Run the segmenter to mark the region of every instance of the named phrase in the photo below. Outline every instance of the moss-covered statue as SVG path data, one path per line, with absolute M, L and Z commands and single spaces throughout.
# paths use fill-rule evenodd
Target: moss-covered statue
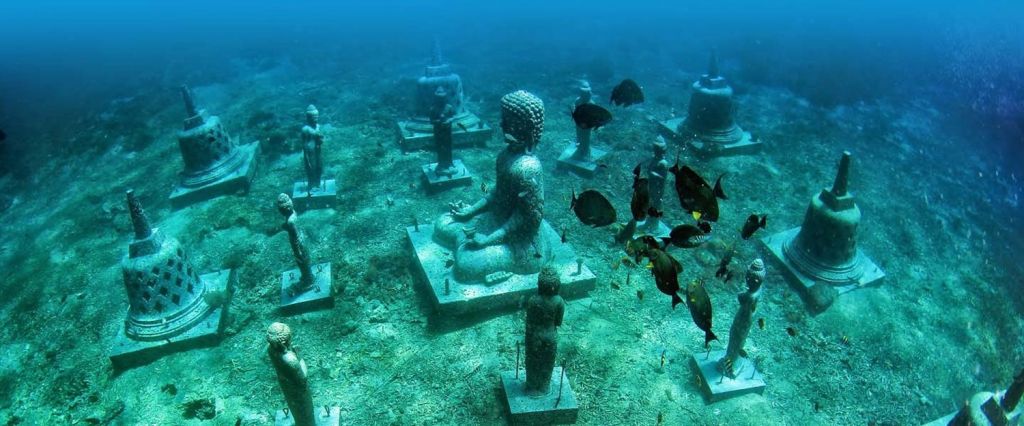
M 534 295 L 529 299 L 526 309 L 525 356 L 526 378 L 525 392 L 529 394 L 541 395 L 549 392 L 554 367 L 556 359 L 558 338 L 557 329 L 562 324 L 565 308 L 565 302 L 559 294 L 560 280 L 557 272 L 549 268 L 544 268 L 540 273 L 538 279 L 538 294 Z
M 533 94 L 521 90 L 505 95 L 501 100 L 502 128 L 507 146 L 498 156 L 496 163 L 496 182 L 492 190 L 474 204 L 453 203 L 450 211 L 435 222 L 434 241 L 454 252 L 454 275 L 461 282 L 491 282 L 486 278 L 495 274 L 536 274 L 552 256 L 546 239 L 541 236 L 544 201 L 542 165 L 532 151 L 540 141 L 543 132 L 544 106 L 542 101 Z

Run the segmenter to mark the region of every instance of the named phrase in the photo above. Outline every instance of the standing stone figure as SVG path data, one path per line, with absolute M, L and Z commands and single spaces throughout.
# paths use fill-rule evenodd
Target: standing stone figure
M 291 416 L 296 426 L 316 426 L 314 408 L 308 382 L 306 363 L 297 354 L 291 343 L 292 332 L 286 324 L 275 322 L 268 327 L 266 338 L 268 345 L 267 352 L 283 393 Z
M 752 323 L 752 316 L 757 306 L 761 293 L 761 286 L 765 277 L 764 262 L 760 259 L 755 259 L 748 267 L 746 278 L 747 291 L 737 296 L 740 305 L 730 330 L 729 340 L 726 353 L 718 362 L 718 369 L 722 374 L 734 379 L 743 368 L 742 362 L 746 362 L 741 355 L 745 341 L 749 333 Z
M 285 194 L 279 194 L 277 201 L 277 207 L 279 212 L 286 219 L 281 228 L 286 231 L 288 235 L 291 248 L 298 268 L 300 272 L 300 280 L 294 284 L 289 291 L 292 296 L 302 293 L 310 289 L 314 284 L 316 280 L 311 267 L 311 261 L 309 253 L 304 245 L 299 231 L 296 224 L 297 220 L 297 215 L 293 207 L 292 200 Z
M 650 200 L 650 206 L 656 210 L 661 211 L 665 186 L 670 166 L 668 161 L 665 156 L 667 151 L 667 146 L 663 137 L 659 136 L 652 144 L 653 157 L 648 164 L 647 172 L 648 184 L 648 189 Z
M 552 256 L 550 241 L 541 234 L 544 204 L 543 173 L 540 161 L 534 153 L 535 146 L 540 142 L 543 131 L 544 106 L 539 97 L 521 90 L 506 95 L 501 99 L 502 127 L 507 145 L 496 159 L 496 180 L 493 189 L 473 205 L 458 202 L 451 205 L 450 213 L 444 215 L 435 222 L 433 238 L 436 243 L 454 251 L 454 273 L 457 280 L 463 282 L 482 282 L 487 275 L 498 272 L 520 274 L 537 273 Z
M 306 113 L 306 124 L 302 128 L 303 162 L 305 170 L 307 181 L 306 189 L 307 193 L 323 188 L 323 183 L 322 176 L 323 172 L 322 153 L 322 146 L 324 138 L 318 123 L 319 112 L 315 106 L 311 104 L 307 108 Z
M 540 273 L 538 279 L 538 293 L 530 298 L 527 304 L 526 311 L 525 361 L 526 375 L 525 393 L 533 395 L 543 395 L 549 393 L 552 374 L 556 360 L 558 335 L 557 328 L 562 324 L 565 308 L 565 302 L 559 294 L 560 280 L 557 272 L 549 268 L 543 268 Z
M 576 126 L 576 149 L 573 158 L 580 161 L 590 161 L 592 156 L 591 143 L 592 129 Z M 593 103 L 592 96 L 592 88 L 587 80 L 580 80 L 579 94 L 574 103 L 574 108 L 586 103 Z
M 438 86 L 435 92 L 435 103 L 431 109 L 430 116 L 433 128 L 437 158 L 437 164 L 435 167 L 435 174 L 442 176 L 451 176 L 458 172 L 453 162 L 452 125 L 455 115 L 455 109 L 448 101 L 449 95 L 443 86 Z

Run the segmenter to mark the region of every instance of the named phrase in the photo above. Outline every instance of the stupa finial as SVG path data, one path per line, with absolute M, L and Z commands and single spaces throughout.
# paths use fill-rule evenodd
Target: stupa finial
M 136 196 L 135 198 L 134 190 L 130 189 L 126 191 L 127 203 L 132 222 L 136 240 L 142 240 L 148 238 L 152 233 L 152 229 L 149 220 Z
M 433 46 L 432 57 L 433 65 L 439 66 L 444 64 L 440 44 L 439 39 L 435 36 Z
M 198 115 L 190 88 L 185 83 L 181 87 L 181 91 L 185 106 L 187 115 L 189 117 L 193 117 Z
M 844 151 L 841 158 L 834 183 L 831 191 L 834 196 L 839 197 L 847 195 L 850 161 L 851 159 L 851 153 L 848 151 Z
M 710 53 L 709 63 L 707 75 L 712 78 L 719 76 L 719 70 L 717 54 L 717 49 L 713 48 Z

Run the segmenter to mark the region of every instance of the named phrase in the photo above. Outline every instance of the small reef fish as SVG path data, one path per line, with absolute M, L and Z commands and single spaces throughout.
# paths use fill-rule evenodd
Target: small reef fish
M 721 185 L 724 174 L 719 176 L 713 188 L 695 171 L 688 166 L 680 166 L 678 161 L 668 170 L 675 176 L 674 185 L 682 208 L 692 215 L 696 219 L 717 222 L 719 215 L 718 199 L 728 199 Z
M 649 251 L 649 258 L 651 261 L 651 271 L 656 283 L 657 288 L 664 294 L 671 296 L 671 303 L 673 309 L 684 300 L 678 294 L 680 287 L 678 276 L 683 270 L 682 265 L 673 257 L 663 250 L 657 249 L 653 249 Z
M 694 322 L 698 327 L 705 332 L 705 349 L 709 346 L 710 342 L 714 340 L 718 340 L 717 336 L 711 331 L 712 325 L 712 305 L 708 294 L 704 286 L 703 280 L 698 279 L 690 283 L 686 291 L 687 295 L 686 302 Z
M 612 115 L 608 110 L 598 105 L 590 103 L 584 103 L 577 106 L 570 113 L 576 125 L 583 129 L 594 129 L 602 127 L 612 120 Z
M 762 229 L 766 227 L 766 221 L 767 215 L 750 214 L 745 222 L 741 230 L 741 238 L 744 240 L 748 240 L 758 229 Z
M 762 316 L 761 318 L 758 318 L 757 322 L 759 329 L 763 330 L 765 327 L 765 320 Z
M 716 277 L 721 279 L 731 277 L 731 274 L 728 268 L 729 264 L 730 264 L 735 252 L 734 250 L 730 249 L 726 254 L 720 261 L 718 268 L 716 272 Z
M 644 95 L 640 86 L 633 79 L 625 79 L 616 86 L 613 90 L 610 99 L 610 101 L 613 105 L 627 107 L 631 105 L 643 103 L 644 101 Z
M 796 329 L 793 327 L 787 327 L 786 330 L 787 334 L 792 337 L 795 337 L 798 333 L 797 329 Z
M 642 257 L 649 257 L 652 250 L 662 249 L 656 238 L 650 235 L 645 235 L 632 239 L 626 243 L 625 251 L 628 255 L 633 257 L 633 263 L 639 263 Z
M 615 222 L 616 218 L 616 213 L 613 206 L 606 197 L 596 190 L 584 190 L 578 198 L 574 190 L 572 193 L 570 208 L 581 222 L 587 225 L 595 227 L 601 227 L 609 225 Z
M 699 246 L 706 242 L 710 237 L 710 226 L 703 222 L 701 224 L 695 225 L 687 224 L 679 225 L 672 229 L 668 237 L 661 237 L 666 244 L 671 244 L 683 248 L 694 248 Z
M 637 221 L 643 221 L 649 216 L 660 217 L 662 214 L 651 206 L 651 201 L 649 191 L 648 179 L 640 176 L 642 166 L 638 164 L 633 170 L 633 182 L 632 187 L 633 191 L 630 206 L 633 219 Z

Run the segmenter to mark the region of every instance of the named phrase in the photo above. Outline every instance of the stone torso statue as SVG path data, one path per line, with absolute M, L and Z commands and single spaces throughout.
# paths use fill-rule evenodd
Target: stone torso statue
M 322 178 L 323 170 L 321 149 L 324 138 L 318 123 L 319 112 L 314 105 L 308 105 L 306 112 L 306 123 L 301 130 L 302 134 L 303 162 L 307 180 L 307 191 L 311 191 L 322 186 Z
M 538 280 L 538 293 L 529 299 L 526 309 L 525 356 L 526 378 L 526 392 L 533 394 L 545 394 L 549 393 L 552 374 L 556 359 L 558 334 L 556 329 L 562 324 L 565 308 L 565 302 L 558 293 L 560 284 L 558 273 L 551 269 L 546 268 L 541 271 Z
M 297 217 L 292 200 L 285 194 L 279 194 L 276 204 L 279 212 L 285 219 L 282 228 L 288 234 L 289 242 L 301 276 L 299 281 L 295 283 L 289 291 L 294 295 L 307 290 L 313 286 L 315 278 L 312 272 L 310 256 L 303 243 L 301 234 L 296 225 Z
M 657 140 L 652 143 L 653 156 L 652 160 L 648 163 L 647 173 L 650 202 L 650 206 L 658 211 L 662 210 L 662 204 L 665 186 L 669 168 L 669 164 L 665 157 L 667 147 L 663 138 L 659 136 Z
M 551 258 L 551 251 L 540 234 L 544 206 L 543 175 L 541 165 L 533 151 L 542 134 L 544 113 L 543 101 L 526 91 L 518 91 L 502 97 L 502 127 L 506 136 L 507 148 L 498 155 L 496 163 L 496 182 L 493 189 L 483 198 L 472 205 L 457 203 L 451 205 L 451 213 L 442 216 L 435 224 L 434 241 L 455 251 L 454 273 L 457 280 L 465 282 L 478 282 L 495 272 L 509 272 L 517 274 L 530 274 L 538 272 L 547 259 Z
M 592 154 L 591 149 L 591 138 L 593 129 L 587 128 L 586 129 L 576 126 L 576 138 L 577 148 L 573 156 L 579 159 L 589 160 Z M 579 94 L 574 103 L 574 108 L 583 104 L 592 103 L 592 90 L 589 82 L 585 80 L 580 80 Z
M 273 323 L 268 327 L 266 339 L 268 343 L 267 353 L 274 368 L 282 391 L 285 397 L 289 410 L 289 414 L 294 420 L 296 426 L 315 426 L 312 397 L 309 389 L 306 364 L 297 354 L 291 344 L 291 329 L 283 323 Z
M 737 298 L 740 306 L 734 319 L 730 332 L 726 355 L 719 361 L 718 366 L 719 371 L 734 379 L 743 367 L 740 363 L 743 347 L 752 325 L 752 317 L 761 295 L 762 284 L 765 277 L 764 265 L 762 259 L 755 259 L 748 267 L 746 277 L 747 291 L 738 295 Z
M 436 148 L 437 156 L 437 163 L 435 172 L 440 175 L 451 175 L 455 173 L 455 167 L 453 163 L 452 125 L 455 115 L 455 109 L 448 100 L 449 96 L 443 86 L 438 86 L 435 92 L 435 103 L 431 109 L 430 116 Z

